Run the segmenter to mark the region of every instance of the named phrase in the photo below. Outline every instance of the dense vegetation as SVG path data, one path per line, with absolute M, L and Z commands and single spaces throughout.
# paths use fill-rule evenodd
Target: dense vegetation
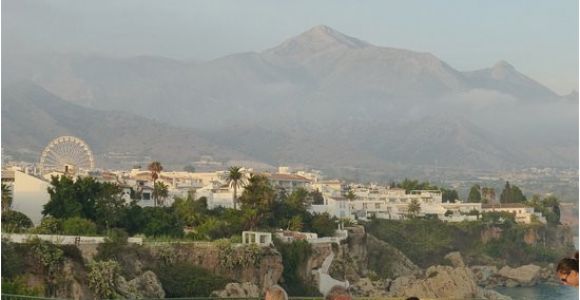
M 276 248 L 282 256 L 284 268 L 283 273 L 284 282 L 281 284 L 290 296 L 319 296 L 320 294 L 316 287 L 312 286 L 309 282 L 305 282 L 302 273 L 306 267 L 306 263 L 313 252 L 311 246 L 307 241 L 295 241 L 291 243 L 283 243 L 275 238 L 274 242 Z
M 445 255 L 452 251 L 460 251 L 469 264 L 503 264 L 518 265 L 533 262 L 541 262 L 552 263 L 574 250 L 562 245 L 557 230 L 565 230 L 560 227 L 537 224 L 527 225 L 515 224 L 508 214 L 493 213 L 485 216 L 478 222 L 447 223 L 434 219 L 426 219 L 418 218 L 401 221 L 382 220 L 376 219 L 366 224 L 367 231 L 378 238 L 389 243 L 401 251 L 419 266 L 424 267 L 442 263 Z M 526 243 L 525 234 L 531 234 L 538 239 L 532 243 Z
M 121 189 L 115 184 L 98 182 L 93 177 L 79 177 L 75 180 L 64 176 L 52 178 L 49 190 L 50 200 L 44 207 L 43 212 L 44 217 L 39 226 L 32 228 L 32 224 L 26 216 L 18 212 L 7 210 L 2 215 L 3 229 L 8 232 L 24 232 L 29 231 L 46 234 L 91 235 L 106 235 L 113 229 L 122 229 L 130 235 L 140 234 L 155 238 L 163 237 L 184 238 L 195 240 L 211 240 L 240 236 L 243 230 L 262 230 L 269 231 L 280 228 L 315 232 L 322 236 L 333 235 L 338 220 L 326 214 L 311 214 L 308 210 L 309 205 L 320 200 L 320 193 L 299 189 L 290 194 L 274 189 L 265 176 L 253 175 L 247 180 L 240 197 L 235 201 L 239 203 L 239 209 L 234 209 L 219 207 L 208 210 L 207 201 L 204 197 L 196 199 L 190 195 L 186 198 L 176 197 L 174 203 L 167 207 L 141 207 L 135 201 L 127 202 L 121 196 Z M 158 203 L 162 203 L 166 193 L 161 182 L 156 182 L 157 192 L 155 196 Z M 184 228 L 188 229 L 186 235 Z

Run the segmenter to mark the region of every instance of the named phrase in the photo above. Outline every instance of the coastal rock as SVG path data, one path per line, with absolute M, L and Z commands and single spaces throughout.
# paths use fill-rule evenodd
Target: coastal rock
M 360 297 L 369 297 L 378 298 L 383 297 L 383 298 L 388 296 L 388 289 L 392 280 L 378 281 L 372 281 L 368 278 L 363 278 L 358 281 L 349 287 L 349 289 L 353 296 Z
M 488 289 L 482 289 L 481 296 L 486 299 L 491 300 L 512 300 L 512 298 L 508 296 L 501 294 L 498 292 L 494 290 Z
M 130 299 L 159 299 L 165 297 L 165 293 L 159 280 L 155 273 L 147 271 L 142 274 L 127 282 L 124 277 L 120 276 L 117 280 L 116 284 L 117 288 L 117 292 L 125 298 Z
M 505 266 L 499 270 L 498 275 L 506 279 L 506 286 L 513 286 L 515 283 L 515 286 L 531 286 L 535 284 L 540 277 L 541 267 L 531 264 L 516 268 L 512 268 L 508 266 Z
M 470 268 L 464 267 L 459 267 L 455 268 L 447 266 L 433 266 L 426 269 L 424 278 L 418 278 L 414 276 L 405 276 L 395 279 L 387 288 L 389 297 L 409 297 L 413 296 L 421 298 L 438 298 L 465 299 L 477 298 L 482 299 L 507 300 L 512 299 L 495 291 L 481 288 L 477 284 L 473 273 Z
M 228 283 L 223 290 L 214 291 L 211 293 L 211 297 L 226 298 L 256 298 L 260 297 L 260 288 L 256 284 L 249 282 L 242 283 Z
M 493 286 L 497 284 L 497 279 L 496 275 L 498 271 L 497 267 L 495 266 L 472 266 L 470 268 L 474 275 L 476 281 L 478 285 L 483 286 Z
M 416 265 L 403 253 L 391 245 L 378 239 L 371 234 L 367 234 L 368 262 L 369 268 L 382 278 L 394 278 L 402 276 L 407 276 L 421 273 L 421 269 Z
M 450 261 L 452 266 L 457 268 L 458 267 L 465 267 L 465 265 L 462 257 L 460 253 L 460 252 L 455 251 L 457 252 L 452 252 L 446 255 L 444 258 Z
M 475 298 L 481 295 L 481 290 L 474 280 L 473 274 L 469 268 L 454 268 L 447 266 L 432 266 L 426 270 L 424 279 L 419 279 L 414 276 L 405 276 L 397 278 L 392 283 L 389 291 L 390 297 L 406 297 L 415 296 L 421 298 L 456 298 L 460 299 L 469 298 Z

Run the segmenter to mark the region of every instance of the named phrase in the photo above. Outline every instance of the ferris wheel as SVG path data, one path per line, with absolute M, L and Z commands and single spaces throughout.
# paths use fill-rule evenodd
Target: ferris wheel
M 60 136 L 50 142 L 46 148 L 42 152 L 40 160 L 40 173 L 45 174 L 52 172 L 58 172 L 71 175 L 77 174 L 81 170 L 92 170 L 95 166 L 93 154 L 88 145 L 82 140 L 73 136 Z

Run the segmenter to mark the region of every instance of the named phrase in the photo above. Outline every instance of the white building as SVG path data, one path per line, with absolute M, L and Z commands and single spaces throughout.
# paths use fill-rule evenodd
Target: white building
M 232 208 L 234 207 L 233 199 L 234 197 L 234 193 L 233 188 L 221 182 L 217 181 L 209 184 L 196 191 L 196 197 L 206 197 L 207 201 L 208 208 L 212 209 L 217 207 Z M 238 189 L 238 193 L 237 197 L 239 198 L 244 189 Z
M 279 190 L 283 190 L 288 194 L 292 193 L 295 189 L 301 188 L 308 189 L 308 186 L 311 181 L 308 179 L 299 175 L 282 173 L 264 173 L 263 175 L 268 178 L 273 187 Z
M 514 214 L 516 222 L 528 224 L 533 222 L 533 219 L 536 219 L 541 222 L 546 224 L 546 221 L 542 214 L 534 212 L 534 208 L 518 203 L 505 203 L 501 204 L 482 204 L 482 210 L 484 213 L 495 212 L 505 212 L 509 213 Z
M 34 176 L 18 171 L 2 171 L 2 179 L 3 183 L 12 181 L 12 188 L 13 198 L 12 209 L 23 213 L 30 218 L 35 225 L 39 225 L 42 218 L 42 211 L 45 204 L 49 202 L 50 196 L 47 189 L 52 185 L 49 182 Z
M 351 210 L 351 206 L 348 200 L 342 197 L 334 197 L 324 196 L 324 204 L 316 205 L 311 205 L 308 210 L 312 213 L 320 214 L 324 213 L 328 213 L 331 217 L 344 218 L 354 219 Z

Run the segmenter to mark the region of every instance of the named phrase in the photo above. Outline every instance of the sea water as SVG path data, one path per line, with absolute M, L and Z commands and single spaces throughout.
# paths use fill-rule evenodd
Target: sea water
M 567 286 L 551 284 L 540 284 L 533 287 L 500 288 L 495 289 L 500 293 L 513 298 L 511 299 L 518 300 L 556 300 L 579 299 L 579 290 L 576 288 Z

